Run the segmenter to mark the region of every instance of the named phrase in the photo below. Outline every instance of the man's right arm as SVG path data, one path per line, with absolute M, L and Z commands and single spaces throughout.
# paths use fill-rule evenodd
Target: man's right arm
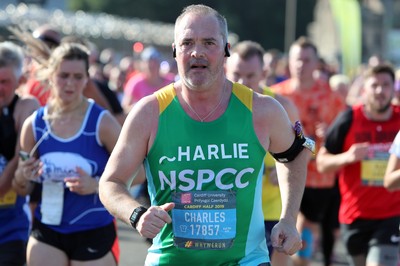
M 152 130 L 153 123 L 151 122 L 154 115 L 152 112 L 156 112 L 151 106 L 155 104 L 147 99 L 140 103 L 131 111 L 126 120 L 113 150 L 100 180 L 99 187 L 99 195 L 102 202 L 109 212 L 129 225 L 129 218 L 131 213 L 135 208 L 141 205 L 133 199 L 129 193 L 129 189 L 133 180 L 144 160 L 146 156 Z
M 368 147 L 369 147 L 369 143 L 356 143 L 351 146 L 349 150 L 338 154 L 333 154 L 328 151 L 326 147 L 321 147 L 319 150 L 316 158 L 317 168 L 319 172 L 324 173 L 336 172 L 341 168 L 346 165 L 358 162 L 362 160 L 366 156 Z
M 353 115 L 353 111 L 350 109 L 347 110 L 338 115 L 338 116 L 328 130 L 324 146 L 320 148 L 316 157 L 317 170 L 322 173 L 326 173 L 335 172 L 342 168 L 343 166 L 361 161 L 366 155 L 369 144 L 367 143 L 354 143 L 345 151 L 344 146 L 345 140 L 352 123 Z
M 99 183 L 99 195 L 102 202 L 107 209 L 112 215 L 130 225 L 130 218 L 135 208 L 140 207 L 140 203 L 134 199 L 128 191 L 135 176 L 140 170 L 149 148 L 150 148 L 157 130 L 158 116 L 158 103 L 154 95 L 144 98 L 136 104 L 129 114 L 122 128 L 122 130 L 115 147 L 110 157 Z M 141 235 L 147 238 L 154 238 L 165 224 L 172 221 L 167 212 L 174 206 L 171 202 L 165 206 L 152 206 L 143 214 L 137 224 L 136 228 Z

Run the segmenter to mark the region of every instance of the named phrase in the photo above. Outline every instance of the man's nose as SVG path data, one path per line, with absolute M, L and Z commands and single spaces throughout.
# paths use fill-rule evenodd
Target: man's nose
M 191 55 L 194 57 L 204 57 L 205 55 L 205 48 L 201 45 L 195 45 L 192 50 Z

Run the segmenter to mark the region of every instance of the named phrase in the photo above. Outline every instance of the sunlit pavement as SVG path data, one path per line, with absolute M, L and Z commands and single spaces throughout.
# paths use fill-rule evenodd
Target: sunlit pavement
M 149 245 L 145 241 L 138 233 L 129 226 L 119 221 L 118 224 L 118 233 L 120 249 L 120 266 L 143 266 Z
M 120 266 L 143 266 L 149 245 L 146 242 L 140 235 L 129 226 L 121 222 L 118 222 L 118 233 L 120 248 Z M 335 245 L 335 263 L 331 266 L 342 266 L 349 265 L 345 262 L 345 258 L 343 252 L 343 248 L 340 242 Z M 311 266 L 323 266 L 322 259 L 322 255 L 318 252 L 310 265 Z M 278 265 L 272 265 L 275 266 L 280 266 Z

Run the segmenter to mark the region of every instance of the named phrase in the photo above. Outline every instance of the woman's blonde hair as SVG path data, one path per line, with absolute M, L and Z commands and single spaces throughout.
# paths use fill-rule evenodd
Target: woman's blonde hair
M 89 50 L 84 46 L 78 43 L 63 43 L 55 48 L 51 54 L 47 61 L 41 63 L 41 67 L 42 68 L 38 69 L 37 76 L 39 80 L 47 80 L 54 71 L 56 71 L 61 62 L 65 60 L 82 60 L 85 65 L 86 74 L 88 75 L 89 65 Z
M 89 78 L 89 54 L 90 52 L 87 47 L 79 43 L 69 42 L 65 42 L 52 49 L 42 40 L 39 38 L 35 38 L 31 32 L 19 27 L 9 27 L 8 29 L 13 33 L 14 37 L 24 44 L 24 49 L 29 56 L 38 63 L 38 66 L 35 73 L 35 78 L 40 81 L 43 87 L 43 92 L 49 89 L 51 89 L 48 81 L 50 77 L 57 69 L 63 60 L 83 60 L 85 67 L 85 73 Z M 55 99 L 49 98 L 48 101 L 49 105 L 52 109 L 53 113 L 44 118 L 49 119 L 57 117 L 62 112 L 62 108 Z

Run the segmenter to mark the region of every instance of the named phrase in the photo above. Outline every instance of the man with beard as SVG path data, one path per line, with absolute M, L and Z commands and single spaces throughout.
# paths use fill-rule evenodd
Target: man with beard
M 324 142 L 326 130 L 340 112 L 345 109 L 345 104 L 341 96 L 336 92 L 332 91 L 327 82 L 315 78 L 314 74 L 318 67 L 320 57 L 317 48 L 311 40 L 302 36 L 291 45 L 288 56 L 290 78 L 270 87 L 274 92 L 288 98 L 296 105 L 305 134 L 315 141 L 317 151 Z M 317 171 L 316 161 L 314 155 L 308 163 L 306 184 L 301 203 L 297 227 L 302 236 L 303 248 L 293 257 L 295 266 L 309 266 L 315 250 L 315 243 L 320 243 L 323 254 L 325 266 L 330 265 L 338 224 L 338 215 L 339 195 L 335 185 L 336 177 L 335 173 L 322 174 Z
M 368 70 L 366 74 L 363 89 L 363 104 L 353 106 L 339 115 L 328 131 L 325 144 L 319 151 L 317 157 L 318 170 L 325 173 L 339 171 L 339 186 L 342 199 L 339 212 L 339 218 L 342 234 L 350 265 L 397 265 L 399 241 L 400 203 L 400 192 L 390 192 L 383 187 L 383 180 L 389 155 L 389 149 L 400 127 L 400 110 L 391 104 L 394 91 L 395 76 L 392 67 L 385 65 L 378 65 Z
M 149 249 L 145 264 L 149 266 L 172 265 L 216 265 L 270 266 L 267 248 L 261 202 L 261 186 L 264 156 L 268 150 L 277 160 L 276 166 L 282 200 L 282 210 L 279 222 L 275 225 L 271 235 L 272 244 L 277 251 L 292 255 L 300 249 L 302 244 L 295 225 L 306 177 L 306 167 L 310 152 L 302 148 L 314 149 L 298 127 L 293 127 L 285 111 L 279 103 L 271 97 L 256 93 L 242 84 L 230 82 L 225 76 L 224 64 L 230 48 L 226 19 L 214 9 L 204 5 L 192 5 L 185 8 L 176 20 L 173 50 L 179 74 L 180 80 L 161 89 L 151 95 L 146 96 L 134 105 L 125 122 L 116 146 L 100 180 L 99 194 L 103 203 L 112 214 L 133 227 L 144 237 L 153 239 L 153 244 Z M 132 198 L 128 190 L 136 173 L 144 163 L 151 203 L 148 209 Z

